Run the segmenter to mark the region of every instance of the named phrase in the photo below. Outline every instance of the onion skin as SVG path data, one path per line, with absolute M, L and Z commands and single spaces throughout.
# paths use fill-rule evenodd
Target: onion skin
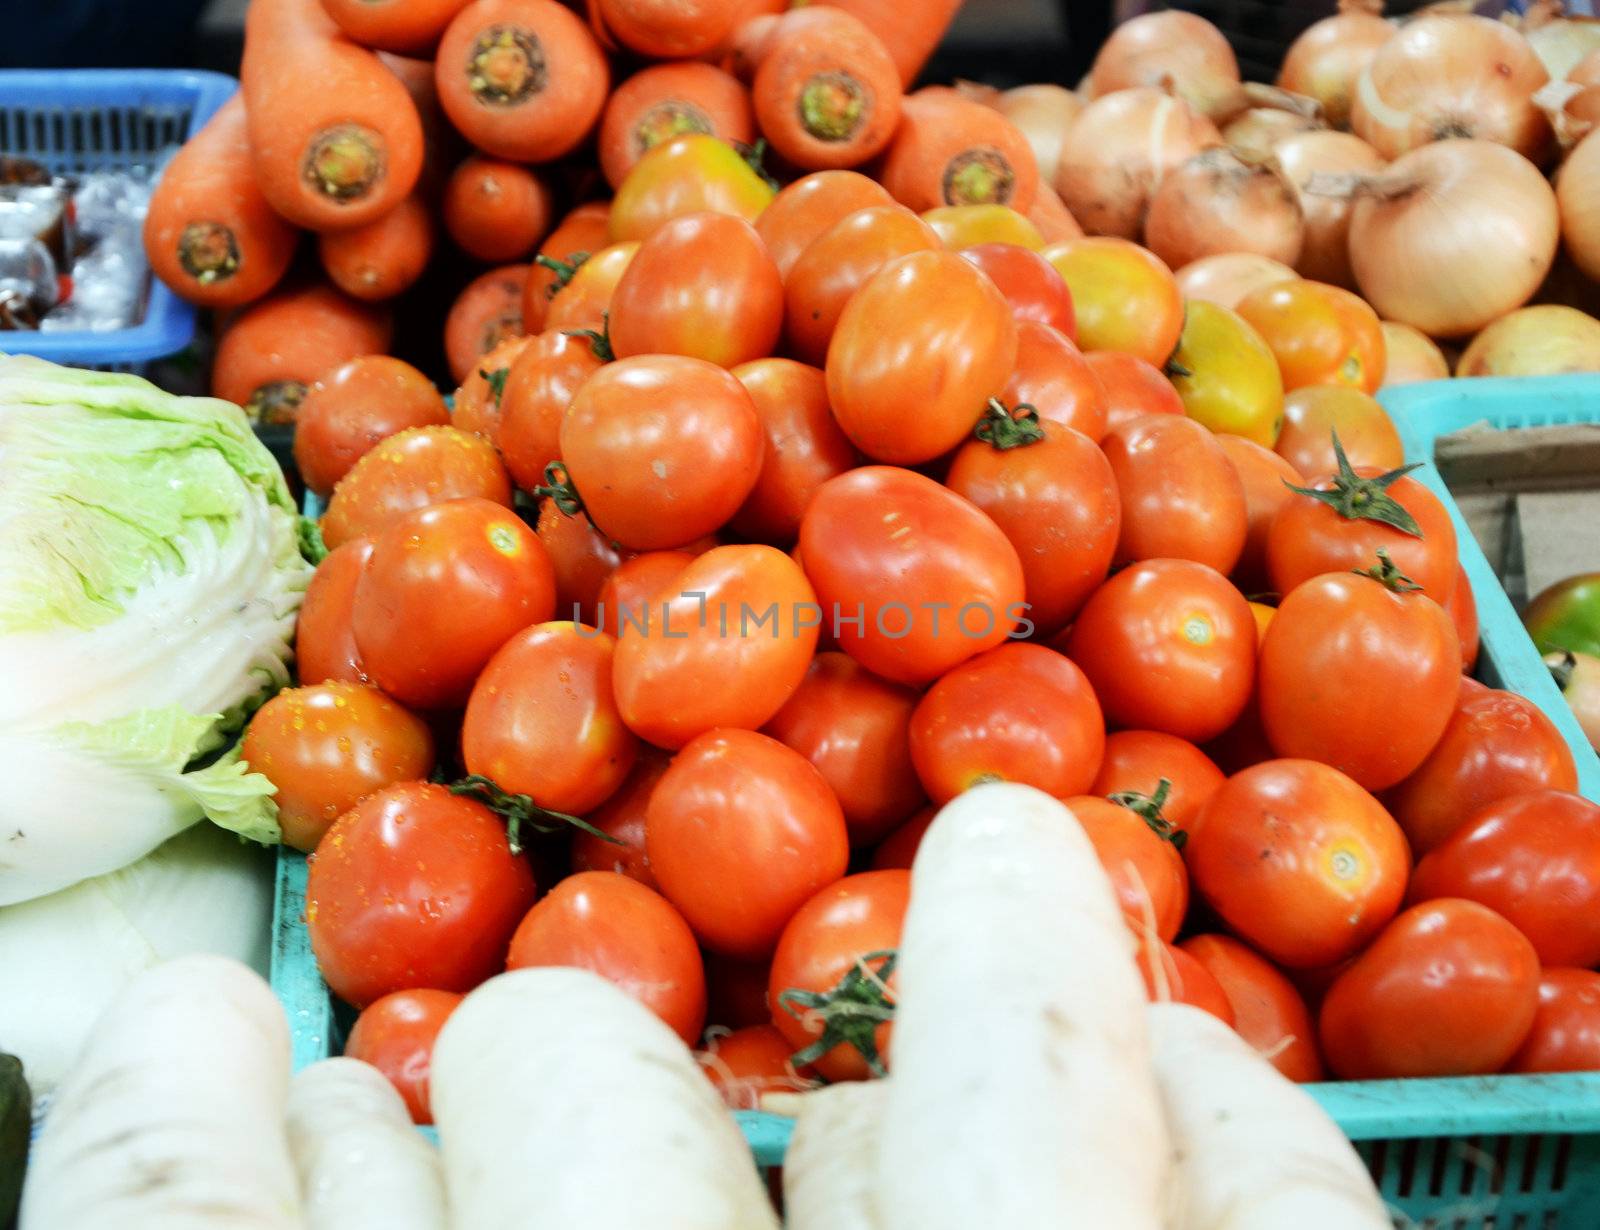
M 1551 125 L 1532 97 L 1550 77 L 1524 36 L 1505 24 L 1471 14 L 1437 13 L 1415 18 L 1383 45 L 1358 78 L 1351 113 L 1352 130 L 1390 160 L 1427 143 L 1452 138 L 1487 140 L 1509 146 L 1533 161 L 1542 161 L 1553 147 Z
M 1579 63 L 1600 49 L 1600 20 L 1559 16 L 1538 26 L 1525 20 L 1523 29 L 1529 43 L 1544 65 L 1550 77 L 1557 80 L 1568 77 Z
M 1093 98 L 1136 87 L 1161 87 L 1170 80 L 1174 92 L 1200 113 L 1219 123 L 1244 107 L 1239 67 L 1233 49 L 1221 31 L 1205 18 L 1178 9 L 1144 14 L 1118 25 L 1096 55 L 1088 80 Z
M 1248 163 L 1268 160 L 1282 142 L 1302 133 L 1324 130 L 1327 126 L 1317 119 L 1273 107 L 1255 107 L 1243 113 L 1229 122 L 1222 130 L 1222 138 L 1232 150 Z
M 1343 3 L 1338 15 L 1318 21 L 1303 32 L 1288 49 L 1277 79 L 1279 87 L 1318 99 L 1329 124 L 1342 128 L 1348 126 L 1353 92 L 1357 78 L 1380 48 L 1395 33 L 1395 27 L 1380 16 L 1381 1 L 1371 5 Z
M 1451 375 L 1449 364 L 1437 345 L 1427 336 L 1411 326 L 1385 320 L 1381 326 L 1385 342 L 1387 360 L 1383 388 L 1447 378 Z
M 1562 231 L 1568 253 L 1577 267 L 1591 279 L 1600 280 L 1600 128 L 1587 136 L 1570 152 L 1557 180 L 1557 196 L 1559 201 Z
M 1387 172 L 1362 190 L 1351 218 L 1350 253 L 1359 290 L 1382 318 L 1408 324 L 1437 339 L 1472 334 L 1528 301 L 1551 267 L 1558 246 L 1558 220 L 1555 194 L 1534 164 L 1503 145 L 1477 140 L 1450 140 L 1424 146 L 1398 159 Z
M 1348 288 L 1355 286 L 1349 255 L 1348 232 L 1354 205 L 1353 193 L 1324 178 L 1313 184 L 1313 176 L 1368 176 L 1381 172 L 1386 162 L 1369 144 L 1352 134 L 1337 132 L 1302 133 L 1279 143 L 1273 156 L 1278 168 L 1295 189 L 1304 221 L 1304 241 L 1296 269 L 1302 276 Z
M 1204 257 L 1180 268 L 1175 276 L 1184 299 L 1206 301 L 1234 310 L 1239 302 L 1256 289 L 1281 282 L 1297 280 L 1298 276 L 1292 268 L 1278 261 L 1253 253 L 1229 253 Z
M 1146 223 L 1145 244 L 1173 268 L 1179 268 L 1206 256 L 1235 252 L 1253 252 L 1292 267 L 1299 258 L 1305 229 L 1295 188 L 1271 165 L 1248 165 L 1230 150 L 1222 148 L 1203 151 L 1166 176 L 1152 198 Z
M 1600 371 L 1600 321 L 1573 308 L 1559 305 L 1539 305 L 1519 309 L 1499 319 L 1477 335 L 1461 356 L 1456 374 L 1462 377 L 1493 376 L 1529 376 Z
M 1138 239 L 1150 199 L 1165 174 L 1204 148 L 1222 143 L 1215 125 L 1181 101 L 1155 88 L 1127 89 L 1097 100 L 1084 109 L 1065 136 L 1054 187 L 1086 234 Z
M 1048 184 L 1054 181 L 1066 132 L 1085 104 L 1077 95 L 1056 84 L 1033 84 L 1015 88 L 999 94 L 987 104 L 1007 117 L 1033 147 L 1041 181 Z

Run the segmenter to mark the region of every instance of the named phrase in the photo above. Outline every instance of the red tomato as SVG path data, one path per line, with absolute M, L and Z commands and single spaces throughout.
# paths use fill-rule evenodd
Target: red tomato
M 837 223 L 860 210 L 894 203 L 889 193 L 874 180 L 857 172 L 845 170 L 829 170 L 806 175 L 785 187 L 755 221 L 755 225 L 781 275 L 787 280 L 795 263 L 808 246 Z
M 1239 772 L 1218 789 L 1191 828 L 1184 854 L 1194 887 L 1234 933 L 1282 966 L 1299 969 L 1330 965 L 1361 949 L 1395 915 L 1404 894 L 1410 858 L 1401 830 L 1375 798 L 1338 770 L 1307 760 L 1273 760 Z
M 1462 647 L 1462 668 L 1465 673 L 1475 669 L 1479 655 L 1480 639 L 1479 619 L 1475 597 L 1463 566 L 1458 561 L 1456 583 L 1444 605 L 1446 612 L 1450 615 Z
M 590 202 L 577 207 L 560 222 L 540 244 L 538 254 L 560 265 L 569 265 L 580 256 L 584 259 L 608 245 L 609 202 Z M 534 334 L 544 330 L 549 303 L 557 289 L 562 270 L 537 262 L 527 267 L 522 292 L 522 323 L 527 333 Z
M 1514 693 L 1498 690 L 1458 691 L 1454 709 L 1442 736 L 1417 769 L 1389 792 L 1385 801 L 1420 857 L 1437 846 L 1487 804 L 1512 796 L 1542 789 L 1576 791 L 1578 782 L 1572 752 L 1555 726 L 1534 703 Z
M 1129 808 L 1097 796 L 1085 795 L 1065 800 L 1090 839 L 1114 889 L 1129 927 L 1137 934 L 1152 933 L 1169 943 L 1181 928 L 1189 901 L 1188 875 L 1181 856 L 1169 833 L 1158 832 L 1157 824 L 1166 824 L 1152 808 L 1156 822 Z
M 1236 722 L 1220 735 L 1206 744 L 1203 750 L 1226 773 L 1231 775 L 1251 766 L 1277 758 L 1261 726 L 1258 704 L 1253 696 Z
M 551 619 L 555 603 L 555 581 L 550 561 L 537 537 L 510 510 L 486 500 L 464 499 L 424 508 L 399 518 L 380 534 L 355 591 L 351 621 L 362 662 L 376 684 L 401 702 L 423 708 L 448 707 L 464 702 L 477 675 L 502 644 L 522 628 Z
M 955 253 L 932 251 L 915 253 L 887 264 L 850 297 L 841 314 L 827 353 L 826 369 L 828 396 L 842 430 L 869 458 L 895 464 L 915 464 L 932 460 L 960 444 L 973 429 L 990 399 L 1004 391 L 1017 354 L 1017 325 L 1004 298 L 989 279 Z
M 924 795 L 911 760 L 910 725 L 917 698 L 913 690 L 879 679 L 842 652 L 822 652 L 815 656 L 802 683 L 787 703 L 764 727 L 764 732 L 807 758 L 822 774 L 841 805 L 853 847 L 869 846 L 924 802 Z
M 931 823 L 938 813 L 938 809 L 930 805 L 920 810 L 903 824 L 892 831 L 877 847 L 872 860 L 872 868 L 880 870 L 899 868 L 910 870 L 922 839 Z
M 1128 791 L 1153 796 L 1164 778 L 1170 785 L 1161 812 L 1174 829 L 1186 830 L 1226 777 L 1216 764 L 1194 744 L 1169 734 L 1147 730 L 1126 730 L 1107 735 L 1101 766 L 1088 791 L 1099 797 Z
M 424 1125 L 433 1123 L 429 1094 L 429 1080 L 434 1042 L 447 1019 L 464 997 L 459 994 L 441 990 L 417 989 L 394 992 L 377 1000 L 360 1013 L 346 1040 L 344 1055 L 375 1066 L 400 1093 L 415 1124 Z
M 1161 370 L 1137 356 L 1117 351 L 1091 351 L 1085 353 L 1086 362 L 1100 384 L 1106 409 L 1106 430 L 1120 427 L 1134 419 L 1147 414 L 1185 415 L 1185 407 L 1180 395 Z
M 1540 1073 L 1600 1070 L 1600 973 L 1585 969 L 1558 969 L 1544 969 L 1539 982 L 1539 1002 L 1533 1025 L 1525 1041 L 1506 1066 L 1508 1072 Z
M 497 442 L 505 465 L 518 486 L 528 492 L 545 482 L 545 468 L 559 457 L 560 422 L 579 387 L 602 366 L 592 339 L 553 329 L 531 339 L 509 368 L 501 398 L 501 413 Z
M 820 616 L 812 589 L 800 567 L 781 551 L 760 544 L 718 547 L 695 559 L 665 591 L 658 591 L 641 622 L 625 621 L 617 642 L 613 679 L 618 710 L 630 729 L 658 747 L 678 748 L 715 727 L 756 730 L 774 716 L 797 690 L 815 651 Z
M 848 837 L 841 809 L 818 770 L 800 755 L 769 737 L 745 730 L 715 730 L 699 736 L 680 751 L 651 796 L 647 815 L 647 854 L 663 893 L 680 909 L 703 944 L 714 951 L 747 960 L 770 954 L 790 917 L 820 889 L 843 876 L 848 860 Z
M 322 976 L 336 995 L 359 1009 L 390 993 L 423 986 L 465 993 L 501 968 L 511 935 L 536 896 L 535 880 L 525 858 L 510 852 L 505 822 L 484 806 L 431 783 L 396 784 L 366 798 L 336 821 L 311 859 L 306 894 L 306 917 L 312 947 Z
M 572 837 L 571 858 L 573 871 L 609 871 L 625 875 L 650 888 L 658 888 L 646 854 L 646 812 L 651 794 L 670 762 L 670 755 L 643 745 L 628 777 L 605 803 L 584 818 L 591 825 L 614 840 L 606 841 L 582 830 L 575 830 Z
M 1240 1036 L 1289 1079 L 1299 1083 L 1322 1081 L 1324 1073 L 1312 1015 L 1296 986 L 1270 963 L 1234 939 L 1220 935 L 1197 935 L 1181 943 L 1180 949 L 1200 962 L 1217 980 L 1234 1012 L 1234 1025 Z
M 1403 466 L 1405 450 L 1393 422 L 1376 399 L 1356 389 L 1314 386 L 1290 392 L 1283 403 L 1283 428 L 1273 448 L 1304 475 L 1332 474 L 1338 471 L 1338 454 L 1332 443 L 1335 433 L 1352 467 L 1370 467 L 1381 473 Z
M 557 611 L 565 617 L 593 626 L 599 623 L 597 604 L 603 584 L 623 560 L 632 554 L 598 531 L 583 513 L 570 516 L 562 512 L 554 500 L 546 498 L 540 506 L 536 533 L 550 560 L 555 575 Z
M 546 330 L 593 330 L 603 332 L 617 288 L 641 246 L 638 242 L 622 242 L 603 248 L 589 256 L 576 270 L 564 285 L 558 285 L 548 304 L 544 322 Z
M 696 1058 L 730 1110 L 759 1110 L 762 1095 L 768 1093 L 801 1092 L 810 1084 L 794 1070 L 790 1057 L 794 1049 L 777 1028 L 768 1023 L 743 1027 L 727 1034 L 708 1038 L 706 1050 L 697 1052 Z
M 1220 573 L 1202 564 L 1175 558 L 1138 562 L 1111 577 L 1086 603 L 1066 636 L 1065 651 L 1087 674 L 1112 726 L 1158 730 L 1199 744 L 1221 733 L 1239 718 L 1250 698 L 1255 679 L 1256 630 L 1247 601 Z
M 644 241 L 618 284 L 610 306 L 609 329 L 614 353 L 620 358 L 643 354 L 683 354 L 729 368 L 770 354 L 778 340 L 785 310 L 782 278 L 755 229 L 742 219 L 710 212 L 684 215 L 665 224 Z
M 852 970 L 877 972 L 883 961 L 867 959 L 869 955 L 898 949 L 902 925 L 910 895 L 910 873 L 902 870 L 876 870 L 848 876 L 822 889 L 797 911 L 784 928 L 771 964 L 767 996 L 774 1024 L 797 1053 L 824 1037 L 823 1024 L 805 1003 L 785 1003 L 785 991 L 820 995 L 834 990 Z M 874 1073 L 861 1049 L 843 1041 L 820 1056 L 812 1065 L 829 1081 L 866 1079 Z M 860 1042 L 887 1061 L 891 1028 L 886 1022 L 872 1031 L 872 1043 Z M 886 982 L 891 993 L 895 982 L 892 972 Z M 840 1026 L 852 1025 L 848 1018 L 838 1018 Z
M 800 545 L 808 574 L 823 608 L 824 620 L 844 650 L 877 675 L 902 683 L 925 684 L 969 657 L 1000 644 L 1025 613 L 1023 572 L 1016 551 L 995 523 L 973 504 L 924 476 L 900 469 L 872 465 L 838 476 L 818 489 L 801 523 Z
M 746 389 L 728 372 L 702 360 L 670 354 L 618 359 L 593 375 L 578 391 L 561 425 L 560 444 L 565 467 L 590 516 L 602 531 L 635 550 L 675 548 L 720 528 L 742 505 L 760 474 L 764 444 L 758 412 Z
M 760 475 L 746 502 L 734 516 L 730 527 L 743 538 L 780 545 L 792 542 L 798 534 L 801 518 L 813 494 L 825 481 L 856 466 L 859 457 L 834 418 L 828 400 L 825 377 L 820 370 L 788 359 L 770 358 L 742 365 L 732 371 L 754 401 L 766 442 Z
M 1116 562 L 1156 559 L 1186 559 L 1207 565 L 1226 575 L 1237 563 L 1247 538 L 1248 519 L 1244 488 L 1229 458 L 1210 431 L 1190 418 L 1158 414 L 1138 419 L 1107 432 L 1102 442 L 1120 494 L 1123 515 Z
M 1120 532 L 1121 506 L 1111 467 L 1092 438 L 1051 421 L 1036 424 L 1043 437 L 1014 448 L 974 439 L 957 451 L 945 484 L 991 517 L 1015 548 L 1023 568 L 1028 615 L 1038 633 L 1046 636 L 1062 629 L 1107 575 Z
M 963 248 L 960 255 L 985 273 L 995 284 L 1010 304 L 1014 315 L 1020 321 L 1035 321 L 1059 330 L 1069 341 L 1076 343 L 1076 320 L 1071 293 L 1065 280 L 1054 266 L 1037 253 L 1017 244 L 990 241 Z
M 271 780 L 284 842 L 302 851 L 312 851 L 333 821 L 368 794 L 395 782 L 425 778 L 434 765 L 434 742 L 426 724 L 375 689 L 344 681 L 287 689 L 269 700 L 252 718 L 242 739 L 241 754 L 248 767 Z
M 659 612 L 658 595 L 676 582 L 683 572 L 698 557 L 687 551 L 655 551 L 636 556 L 622 562 L 606 578 L 600 589 L 597 607 L 597 618 L 602 629 L 614 637 L 620 636 L 624 624 L 634 624 L 643 629 L 646 620 Z
M 1219 981 L 1206 967 L 1189 954 L 1165 941 L 1139 943 L 1135 956 L 1151 1003 L 1171 1002 L 1188 1004 L 1208 1012 L 1231 1027 L 1235 1024 L 1234 1011 Z
M 1263 729 L 1279 756 L 1312 758 L 1339 769 L 1368 790 L 1386 790 L 1420 767 L 1443 733 L 1454 708 L 1459 685 L 1459 643 L 1449 617 L 1437 603 L 1418 591 L 1396 591 L 1383 581 L 1355 573 L 1328 573 L 1301 584 L 1282 601 L 1264 639 L 1259 656 L 1259 700 Z M 1403 720 L 1396 721 L 1396 702 L 1403 706 Z
M 1543 789 L 1510 795 L 1483 806 L 1419 862 L 1411 886 L 1412 901 L 1446 897 L 1470 899 L 1494 910 L 1529 938 L 1544 965 L 1592 966 L 1600 962 L 1600 806 L 1566 790 Z
M 1320 1041 L 1330 1069 L 1343 1080 L 1478 1075 L 1502 1070 L 1529 1035 L 1538 1007 L 1540 967 L 1536 951 L 1515 927 L 1492 911 L 1470 901 L 1444 899 L 1413 907 L 1397 917 L 1330 987 L 1320 1013 Z
M 1267 569 L 1267 537 L 1278 511 L 1295 495 L 1285 483 L 1304 486 L 1304 478 L 1294 467 L 1275 452 L 1243 437 L 1224 434 L 1216 436 L 1216 441 L 1231 462 L 1243 488 L 1247 520 L 1245 545 L 1231 574 L 1247 592 L 1265 591 L 1271 587 Z
M 1080 668 L 1057 651 L 1035 644 L 1006 644 L 971 658 L 942 676 L 918 702 L 910 726 L 910 754 L 924 789 L 940 805 L 980 782 L 997 779 L 1029 784 L 1061 798 L 1084 793 L 1098 771 L 1104 747 L 1104 720 L 1093 690 Z
M 498 447 L 503 407 L 503 392 L 511 367 L 532 341 L 531 337 L 519 335 L 502 340 L 480 358 L 453 395 L 451 421 L 456 428 L 482 436 Z
M 1105 397 L 1098 380 L 1081 351 L 1064 334 L 1050 326 L 1026 319 L 1017 321 L 1017 352 L 1011 374 L 1000 399 L 1007 408 L 1026 404 L 1036 410 L 1040 419 L 1078 430 L 1092 441 L 1100 439 L 1106 428 Z
M 307 487 L 325 498 L 362 455 L 386 438 L 408 428 L 448 424 L 450 415 L 437 389 L 421 372 L 403 361 L 386 355 L 366 355 L 345 363 L 313 384 L 296 410 L 293 450 L 296 465 Z
M 461 737 L 463 763 L 468 773 L 488 777 L 508 793 L 529 795 L 539 807 L 569 814 L 584 814 L 605 802 L 621 785 L 631 769 L 639 746 L 636 736 L 624 726 L 612 694 L 614 639 L 606 633 L 569 622 L 552 622 L 530 626 L 507 641 L 483 668 L 467 702 Z
M 706 1015 L 706 990 L 703 966 L 693 933 L 679 912 L 660 894 L 623 875 L 607 871 L 585 871 L 564 879 L 526 913 L 510 941 L 507 969 L 555 966 L 583 968 L 606 978 L 650 1009 L 689 1045 L 698 1040 Z
M 302 683 L 311 684 L 333 681 L 368 683 L 351 626 L 351 614 L 356 586 L 373 550 L 373 538 L 362 535 L 331 551 L 316 569 L 305 592 L 296 626 L 295 652 L 297 672 Z

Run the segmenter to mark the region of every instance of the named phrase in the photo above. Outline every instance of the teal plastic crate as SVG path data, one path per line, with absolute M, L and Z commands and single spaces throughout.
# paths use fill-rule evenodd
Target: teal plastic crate
M 1600 1225 L 1600 1073 L 1328 1083 L 1306 1086 L 1355 1143 L 1401 1225 L 1427 1230 L 1596 1230 Z M 1478 422 L 1508 428 L 1600 421 L 1600 375 L 1532 379 L 1440 381 L 1385 390 L 1381 399 L 1397 424 L 1409 459 L 1424 462 L 1415 475 L 1444 499 L 1457 528 L 1461 559 L 1477 602 L 1482 640 L 1477 676 L 1486 684 L 1524 694 L 1551 715 L 1572 747 L 1583 794 L 1600 800 L 1600 764 L 1568 710 L 1506 595 L 1433 464 L 1435 438 Z M 279 857 L 272 980 L 289 1013 L 297 1069 L 335 1052 L 341 1029 L 330 994 L 317 972 L 304 922 L 306 857 L 285 849 Z M 781 1166 L 793 1125 L 780 1116 L 741 1111 L 737 1116 L 758 1165 Z

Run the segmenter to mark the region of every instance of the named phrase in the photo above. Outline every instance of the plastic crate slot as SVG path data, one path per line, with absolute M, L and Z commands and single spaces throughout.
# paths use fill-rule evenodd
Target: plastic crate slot
M 1544 1137 L 1538 1134 L 1532 1134 L 1524 1139 L 1523 1162 L 1519 1190 L 1523 1193 L 1527 1193 L 1544 1189 L 1540 1181 L 1545 1168 L 1542 1164 L 1548 1152 L 1544 1147 Z
M 1568 1168 L 1575 1138 L 1572 1134 L 1564 1134 L 1557 1137 L 1549 1186 L 1549 1190 L 1555 1193 L 1564 1192 L 1567 1184 Z

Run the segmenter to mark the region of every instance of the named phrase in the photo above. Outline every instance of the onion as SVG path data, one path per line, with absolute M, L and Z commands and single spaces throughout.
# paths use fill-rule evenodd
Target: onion
M 1358 287 L 1381 317 L 1409 324 L 1437 338 L 1470 334 L 1528 301 L 1551 266 L 1559 239 L 1555 193 L 1535 166 L 1512 149 L 1482 140 L 1450 140 L 1427 145 L 1406 155 L 1360 190 L 1350 224 L 1350 253 Z
M 1557 180 L 1557 193 L 1560 205 L 1561 227 L 1567 250 L 1574 262 L 1589 278 L 1600 280 L 1600 129 L 1596 129 L 1583 139 L 1569 154 Z
M 1385 320 L 1381 325 L 1386 349 L 1386 368 L 1381 387 L 1391 387 L 1404 384 L 1448 378 L 1451 374 L 1448 363 L 1438 346 L 1427 336 L 1411 326 Z
M 1265 162 L 1281 142 L 1296 135 L 1325 129 L 1326 125 L 1319 119 L 1272 107 L 1256 107 L 1242 113 L 1222 128 L 1222 137 L 1229 147 L 1247 162 Z
M 1232 252 L 1252 252 L 1292 266 L 1300 256 L 1304 230 L 1300 207 L 1294 187 L 1270 164 L 1249 165 L 1225 147 L 1202 151 L 1165 177 L 1152 198 L 1145 229 L 1145 244 L 1174 269 L 1206 256 Z
M 1600 123 L 1600 50 L 1591 54 L 1577 64 L 1564 80 L 1553 80 L 1536 93 L 1535 100 L 1550 121 L 1562 146 L 1569 147 L 1584 137 Z
M 1119 25 L 1102 46 L 1092 66 L 1089 81 L 1092 94 L 1097 98 L 1134 87 L 1161 87 L 1170 81 L 1174 91 L 1197 111 L 1218 122 L 1243 109 L 1240 70 L 1230 43 L 1217 27 L 1202 17 L 1178 9 L 1144 14 Z
M 1529 8 L 1520 27 L 1552 80 L 1565 79 L 1579 63 L 1600 47 L 1600 20 L 1590 17 L 1574 17 L 1566 15 L 1563 0 L 1542 0 Z
M 1337 132 L 1302 133 L 1278 144 L 1274 157 L 1277 167 L 1296 190 L 1304 221 L 1304 242 L 1296 269 L 1305 277 L 1346 287 L 1354 287 L 1348 244 L 1349 221 L 1354 205 L 1354 177 L 1368 177 L 1381 171 L 1386 164 L 1376 150 L 1353 134 Z
M 1054 181 L 1065 134 L 1085 104 L 1077 95 L 1061 86 L 1053 84 L 1035 84 L 1018 87 L 999 94 L 986 102 L 1011 120 L 1033 148 L 1041 179 L 1046 182 Z
M 1461 137 L 1499 142 L 1538 162 L 1551 148 L 1551 127 L 1532 97 L 1550 77 L 1524 36 L 1506 24 L 1470 14 L 1434 14 L 1409 22 L 1380 49 L 1357 80 L 1351 118 L 1354 131 L 1389 159 L 1432 141 Z
M 1179 269 L 1175 276 L 1184 300 L 1202 300 L 1233 310 L 1242 299 L 1260 287 L 1299 279 L 1294 270 L 1278 261 L 1252 253 L 1229 253 L 1204 257 Z
M 1123 90 L 1094 101 L 1075 119 L 1063 142 L 1054 187 L 1086 233 L 1138 238 L 1151 197 L 1166 172 L 1206 147 L 1221 143 L 1216 127 L 1181 100 L 1151 87 Z
M 1355 81 L 1382 45 L 1395 33 L 1395 27 L 1381 17 L 1382 0 L 1340 0 L 1338 15 L 1318 21 L 1303 32 L 1291 46 L 1283 62 L 1276 84 L 1283 88 L 1318 99 L 1328 123 L 1342 128 L 1348 124 Z
M 1457 367 L 1457 376 L 1528 376 L 1600 371 L 1600 320 L 1570 307 L 1555 305 L 1538 305 L 1511 312 L 1481 331 L 1463 353 Z

